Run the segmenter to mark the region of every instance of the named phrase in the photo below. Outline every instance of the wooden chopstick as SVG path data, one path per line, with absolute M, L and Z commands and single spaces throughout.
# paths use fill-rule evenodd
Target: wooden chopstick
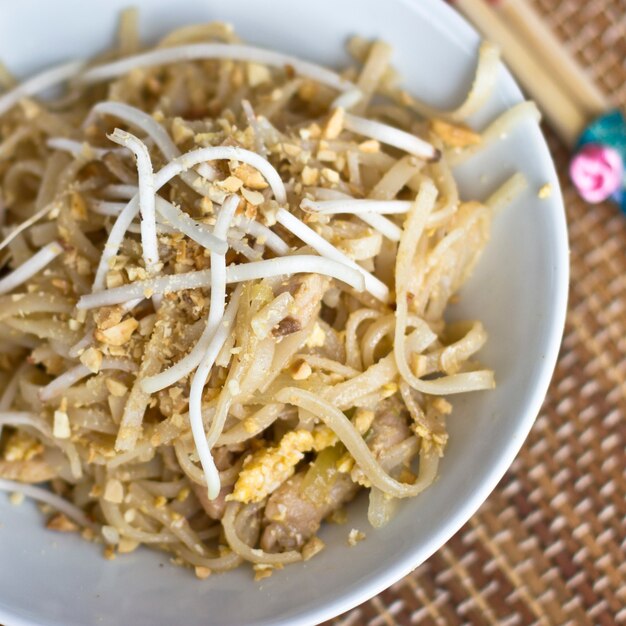
M 511 68 L 523 87 L 537 103 L 555 131 L 566 144 L 573 146 L 585 127 L 588 121 L 586 112 L 570 96 L 553 77 L 551 71 L 529 51 L 525 42 L 513 28 L 507 24 L 498 13 L 482 0 L 456 0 L 455 5 L 487 38 L 495 43 L 501 48 L 504 60 Z
M 609 110 L 610 104 L 607 97 L 569 53 L 566 48 L 546 22 L 526 0 L 497 0 L 491 3 L 504 17 L 508 25 L 515 30 L 521 40 L 523 39 L 528 50 L 547 68 L 551 71 L 554 78 L 559 84 L 583 109 L 589 118 L 594 118 Z

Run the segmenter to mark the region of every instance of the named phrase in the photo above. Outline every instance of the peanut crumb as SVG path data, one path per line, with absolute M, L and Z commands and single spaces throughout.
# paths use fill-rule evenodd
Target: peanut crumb
M 109 289 L 121 286 L 124 284 L 124 278 L 122 272 L 115 270 L 109 270 L 106 275 L 106 284 Z
M 114 346 L 123 346 L 129 341 L 133 333 L 139 325 L 138 321 L 133 318 L 129 318 L 116 325 L 104 330 L 99 329 L 94 332 L 94 336 L 96 340 L 102 343 Z
M 271 81 L 271 74 L 268 68 L 263 65 L 255 63 L 247 63 L 247 79 L 250 87 L 255 87 L 263 83 Z
M 339 108 L 335 109 L 329 118 L 324 129 L 324 137 L 327 139 L 336 139 L 342 131 L 344 122 L 345 114 L 344 108 Z
M 540 199 L 546 199 L 552 196 L 552 187 L 550 183 L 546 183 L 539 189 L 538 194 L 537 194 Z
M 105 378 L 105 385 L 107 389 L 111 395 L 118 398 L 123 396 L 127 393 L 128 389 L 123 383 L 113 378 Z
M 101 330 L 105 330 L 114 326 L 121 322 L 123 315 L 123 309 L 119 306 L 111 306 L 107 307 L 101 307 L 95 311 L 93 316 L 97 327 Z
M 107 525 L 103 525 L 101 531 L 103 537 L 107 544 L 112 545 L 116 545 L 119 541 L 120 538 L 119 533 L 114 527 Z
M 365 539 L 366 537 L 365 533 L 353 528 L 349 533 L 348 538 L 348 544 L 352 547 L 356 545 L 359 542 Z
M 340 178 L 339 173 L 333 169 L 327 168 L 323 168 L 321 171 L 322 178 L 324 178 L 327 182 L 331 183 L 335 183 L 339 182 Z
M 253 190 L 262 190 L 268 187 L 268 183 L 260 172 L 248 164 L 243 164 L 236 167 L 233 171 L 234 176 L 241 180 L 246 187 Z
M 324 346 L 326 339 L 326 334 L 319 324 L 315 323 L 314 327 L 311 333 L 307 339 L 305 345 L 310 348 L 320 347 Z
M 107 501 L 116 504 L 122 504 L 124 497 L 124 489 L 122 483 L 117 479 L 109 479 L 105 486 L 103 498 Z
M 310 377 L 312 373 L 312 369 L 310 365 L 305 361 L 301 361 L 295 364 L 291 369 L 291 377 L 295 380 L 305 380 Z
M 212 572 L 210 568 L 201 566 L 196 566 L 194 569 L 195 574 L 198 579 L 203 580 L 207 579 L 211 574 Z
M 255 572 L 254 580 L 257 582 L 263 579 L 270 577 L 274 573 L 274 569 L 270 565 L 260 564 L 254 564 L 253 568 Z
M 358 145 L 359 151 L 366 153 L 376 153 L 380 151 L 380 144 L 377 140 L 371 139 L 363 142 Z
M 90 372 L 94 373 L 94 374 L 99 372 L 102 364 L 103 359 L 103 355 L 101 351 L 94 347 L 90 347 L 84 351 L 79 358 L 80 362 L 88 368 Z
M 71 520 L 63 513 L 59 513 L 54 515 L 47 521 L 46 526 L 47 529 L 52 530 L 59 532 L 76 532 L 79 528 L 77 524 Z
M 131 553 L 137 549 L 140 545 L 138 541 L 133 540 L 126 538 L 121 538 L 118 543 L 117 547 L 119 554 L 126 554 Z
M 246 201 L 253 206 L 257 206 L 263 203 L 265 199 L 262 193 L 258 191 L 253 191 L 243 187 L 241 192 Z
M 314 536 L 302 547 L 302 556 L 304 561 L 307 561 L 320 552 L 326 547 L 324 543 L 318 536 Z
M 243 186 L 243 181 L 235 176 L 229 176 L 222 181 L 219 181 L 215 183 L 217 186 L 226 191 L 233 193 L 239 190 Z
M 310 186 L 316 185 L 319 179 L 319 169 L 305 166 L 302 171 L 301 176 L 303 184 Z
M 114 560 L 116 557 L 115 549 L 112 545 L 107 545 L 103 550 L 103 557 L 107 560 Z
M 60 439 L 69 439 L 71 435 L 71 432 L 68 414 L 62 410 L 57 410 L 54 412 L 53 423 L 53 437 Z
M 14 492 L 9 495 L 9 499 L 10 503 L 14 506 L 18 506 L 22 504 L 25 498 L 24 494 L 21 492 Z

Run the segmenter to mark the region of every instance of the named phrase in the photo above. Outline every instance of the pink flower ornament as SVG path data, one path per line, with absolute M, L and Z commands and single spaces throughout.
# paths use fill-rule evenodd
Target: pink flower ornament
M 570 176 L 582 198 L 591 203 L 598 203 L 607 199 L 621 187 L 624 174 L 624 166 L 620 154 L 610 147 L 597 144 L 585 144 L 572 159 L 570 166 Z

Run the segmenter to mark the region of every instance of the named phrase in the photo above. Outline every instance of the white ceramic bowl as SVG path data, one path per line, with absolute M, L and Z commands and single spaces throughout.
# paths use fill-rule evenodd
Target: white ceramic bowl
M 498 389 L 453 399 L 455 410 L 449 421 L 450 441 L 437 482 L 420 497 L 404 503 L 389 526 L 377 532 L 367 526 L 363 499 L 351 506 L 347 525 L 324 528 L 322 535 L 329 548 L 307 563 L 294 565 L 256 584 L 247 569 L 198 581 L 189 572 L 170 565 L 167 557 L 146 550 L 109 562 L 103 559 L 98 548 L 77 538 L 44 531 L 38 511 L 29 503 L 15 509 L 0 495 L 0 622 L 6 626 L 167 625 L 300 625 L 317 623 L 347 610 L 386 588 L 428 558 L 466 522 L 499 481 L 521 446 L 540 407 L 554 367 L 564 323 L 568 275 L 568 255 L 565 219 L 557 178 L 544 140 L 537 125 L 528 122 L 457 172 L 465 198 L 482 198 L 515 171 L 524 171 L 530 183 L 528 191 L 495 220 L 492 241 L 453 315 L 482 319 L 491 337 L 480 358 L 497 372 Z M 141 29 L 146 38 L 154 38 L 179 25 L 215 19 L 231 21 L 247 40 L 335 66 L 346 60 L 343 45 L 350 34 L 380 37 L 394 45 L 394 61 L 410 90 L 436 105 L 451 106 L 460 101 L 471 83 L 479 38 L 445 3 L 434 0 L 299 0 L 252 0 L 161 2 L 157 0 L 109 0 L 105 2 L 4 0 L 0 25 L 0 58 L 21 75 L 69 58 L 89 56 L 111 44 L 119 9 L 130 3 L 141 8 Z M 507 71 L 502 67 L 494 96 L 476 121 L 481 123 L 521 99 L 521 93 Z M 353 526 L 367 532 L 367 539 L 354 548 L 347 547 L 347 533 Z M 536 191 L 546 182 L 552 184 L 553 196 L 539 200 Z

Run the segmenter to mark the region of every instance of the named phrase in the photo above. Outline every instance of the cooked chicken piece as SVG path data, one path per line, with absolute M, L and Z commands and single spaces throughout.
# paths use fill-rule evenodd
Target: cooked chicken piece
M 270 522 L 262 533 L 261 542 L 262 549 L 269 552 L 277 552 L 301 548 L 307 540 L 313 536 L 319 528 L 323 519 L 333 511 L 352 499 L 358 491 L 358 487 L 347 474 L 337 474 L 337 478 L 330 490 L 327 500 L 322 503 L 315 503 L 305 497 L 301 493 L 301 487 L 307 471 L 302 471 L 295 475 L 287 481 L 269 498 L 265 511 L 265 519 Z
M 372 423 L 369 433 L 367 433 L 367 440 L 368 446 L 376 458 L 380 460 L 384 456 L 386 451 L 410 437 L 412 433 L 409 427 L 408 414 L 403 404 L 394 396 L 383 401 L 380 406 Z
M 11 480 L 27 483 L 36 483 L 48 481 L 57 476 L 57 472 L 44 461 L 35 459 L 25 461 L 0 461 L 0 477 Z
M 213 500 L 209 500 L 206 487 L 193 483 L 192 486 L 193 491 L 196 497 L 209 518 L 217 520 L 221 520 L 224 514 L 226 503 L 225 497 L 233 491 L 233 485 L 228 486 L 221 489 L 217 497 Z
M 265 520 L 268 524 L 262 534 L 261 546 L 265 551 L 274 552 L 301 548 L 318 530 L 323 519 L 349 501 L 355 496 L 360 487 L 352 478 L 350 474 L 337 472 L 327 497 L 324 502 L 313 502 L 302 493 L 302 484 L 308 469 L 299 472 L 287 481 L 271 495 L 265 509 Z M 395 446 L 412 436 L 404 407 L 396 398 L 390 398 L 382 403 L 367 435 L 368 445 L 381 464 L 385 465 L 385 458 Z M 364 478 L 359 468 L 355 468 L 352 472 L 357 479 Z
M 294 276 L 281 285 L 276 294 L 288 292 L 295 298 L 291 313 L 280 321 L 273 331 L 274 336 L 281 336 L 291 334 L 298 331 L 307 326 L 314 316 L 317 316 L 322 298 L 330 284 L 330 278 L 316 274 L 307 274 Z

